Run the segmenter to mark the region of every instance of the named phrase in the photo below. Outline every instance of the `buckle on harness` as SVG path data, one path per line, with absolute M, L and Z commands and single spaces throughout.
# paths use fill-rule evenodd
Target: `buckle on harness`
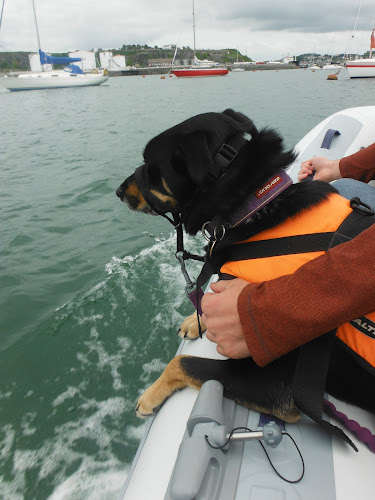
M 237 156 L 238 152 L 235 148 L 225 143 L 221 146 L 221 147 L 217 154 L 220 154 L 223 158 L 229 162 L 233 161 L 236 156 Z
M 219 178 L 223 170 L 220 169 L 226 169 L 236 157 L 238 153 L 236 149 L 228 144 L 224 143 L 216 154 L 214 158 L 214 164 L 219 167 L 218 173 L 211 172 L 214 178 Z
M 355 197 L 350 200 L 350 205 L 352 209 L 358 212 L 362 213 L 366 215 L 373 216 L 375 212 L 374 208 L 371 207 L 362 201 L 361 201 L 359 197 Z

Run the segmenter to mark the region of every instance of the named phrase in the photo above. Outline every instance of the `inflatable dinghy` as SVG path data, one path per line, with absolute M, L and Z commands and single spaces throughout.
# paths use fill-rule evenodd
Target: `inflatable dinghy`
M 176 393 L 167 400 L 154 418 L 149 422 L 120 496 L 124 500 L 300 500 L 372 500 L 374 496 L 373 485 L 374 453 L 352 433 L 346 431 L 359 450 L 358 454 L 348 445 L 334 438 L 304 415 L 298 424 L 287 424 L 243 407 L 223 397 L 223 387 L 216 381 L 207 381 L 199 392 L 189 388 Z M 289 170 L 289 174 L 296 183 L 301 162 L 319 154 L 334 160 L 349 155 L 375 142 L 375 106 L 348 109 L 328 117 L 307 134 L 296 146 L 299 157 Z M 204 337 L 199 341 L 182 341 L 178 353 L 221 359 L 214 345 Z M 375 417 L 366 412 L 326 396 L 337 408 L 365 428 L 375 431 Z M 226 443 L 231 430 L 239 427 L 245 427 L 255 432 L 240 435 Z M 264 443 L 264 450 L 259 444 L 259 440 Z

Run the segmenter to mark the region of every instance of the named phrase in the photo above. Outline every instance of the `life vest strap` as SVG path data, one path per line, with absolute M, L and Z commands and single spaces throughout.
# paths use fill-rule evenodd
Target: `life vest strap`
M 298 409 L 308 416 L 328 432 L 346 441 L 355 451 L 359 451 L 354 444 L 340 428 L 330 423 L 323 419 L 323 405 L 326 380 L 333 343 L 335 342 L 336 330 L 332 331 L 313 340 L 300 348 L 297 363 L 294 374 L 292 393 L 293 399 Z
M 344 220 L 335 232 L 328 232 L 307 234 L 240 243 L 228 249 L 228 254 L 225 258 L 229 261 L 237 261 L 272 257 L 276 256 L 298 254 L 302 253 L 326 251 L 342 243 L 349 241 L 353 238 L 372 225 L 375 221 L 374 214 L 365 214 L 354 209 Z
M 323 410 L 324 393 L 331 352 L 336 334 L 336 329 L 326 334 L 301 347 L 299 353 L 296 369 L 294 376 L 292 393 L 296 404 L 299 409 L 319 424 L 327 431 L 341 438 L 358 451 L 355 445 L 341 429 L 324 420 L 322 416 Z M 331 242 L 329 249 L 341 243 L 342 238 L 349 239 L 353 238 L 369 227 L 375 222 L 374 213 L 356 210 L 357 202 L 357 198 L 355 204 L 351 204 L 353 208 L 353 212 L 348 216 L 345 219 L 336 231 L 337 235 Z
M 225 261 L 237 261 L 311 252 L 326 251 L 340 244 L 350 240 L 372 225 L 375 221 L 374 211 L 370 207 L 364 206 L 359 198 L 351 200 L 352 211 L 334 232 L 316 233 L 240 243 L 229 249 L 224 257 Z M 327 431 L 342 439 L 358 451 L 354 444 L 339 427 L 333 425 L 323 419 L 323 400 L 331 352 L 336 335 L 336 329 L 300 347 L 293 382 L 292 395 L 298 409 L 303 412 Z

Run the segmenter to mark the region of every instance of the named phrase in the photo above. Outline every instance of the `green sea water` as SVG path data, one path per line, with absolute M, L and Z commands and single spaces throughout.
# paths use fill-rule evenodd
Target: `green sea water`
M 184 294 L 184 284 L 174 256 L 175 240 L 169 224 L 163 219 L 129 212 L 115 195 L 115 189 L 141 163 L 143 147 L 155 134 L 197 113 L 222 110 L 231 107 L 250 116 L 258 127 L 270 126 L 282 133 L 289 148 L 325 117 L 345 108 L 375 104 L 375 80 L 349 80 L 345 71 L 340 72 L 338 81 L 327 81 L 327 72 L 291 71 L 262 71 L 230 74 L 226 77 L 181 80 L 157 76 L 113 78 L 100 87 L 10 93 L 0 90 L 0 442 L 0 499 L 95 499 L 113 499 L 122 487 L 145 425 L 135 417 L 135 402 L 144 389 L 157 378 L 178 347 L 177 326 L 191 308 Z M 188 238 L 189 248 L 199 252 L 203 241 Z M 199 268 L 192 266 L 193 275 Z

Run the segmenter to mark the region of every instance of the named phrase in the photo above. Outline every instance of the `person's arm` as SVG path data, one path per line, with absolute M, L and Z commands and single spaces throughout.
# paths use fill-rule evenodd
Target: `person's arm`
M 375 178 L 375 143 L 347 157 L 341 159 L 339 166 L 342 177 L 347 178 L 351 178 L 362 181 L 366 183 Z
M 299 183 L 309 176 L 314 174 L 314 180 L 321 180 L 329 182 L 342 178 L 352 178 L 366 183 L 375 178 L 375 143 L 349 156 L 345 157 L 340 160 L 331 160 L 321 156 L 314 157 L 302 163 L 298 176 Z
M 325 254 L 304 265 L 293 274 L 281 277 L 267 282 L 251 284 L 243 289 L 238 298 L 238 311 L 242 328 L 250 354 L 258 365 L 262 366 L 348 321 L 355 319 L 375 310 L 375 224 L 354 239 L 330 250 Z
M 210 287 L 217 293 L 205 295 L 202 300 L 203 320 L 207 328 L 207 337 L 212 341 L 217 343 L 217 351 L 221 354 L 235 359 L 251 356 L 259 366 L 264 366 L 279 357 L 342 324 L 375 310 L 375 224 L 351 241 L 338 246 L 330 250 L 325 254 L 304 265 L 293 274 L 265 282 L 248 284 L 243 280 L 222 281 Z
M 309 176 L 313 176 L 313 180 L 321 180 L 327 182 L 331 182 L 338 179 L 342 177 L 339 166 L 340 160 L 330 160 L 324 157 L 320 156 L 316 156 L 309 160 L 307 160 L 301 164 L 300 170 L 298 174 L 298 181 L 300 182 L 304 180 Z

